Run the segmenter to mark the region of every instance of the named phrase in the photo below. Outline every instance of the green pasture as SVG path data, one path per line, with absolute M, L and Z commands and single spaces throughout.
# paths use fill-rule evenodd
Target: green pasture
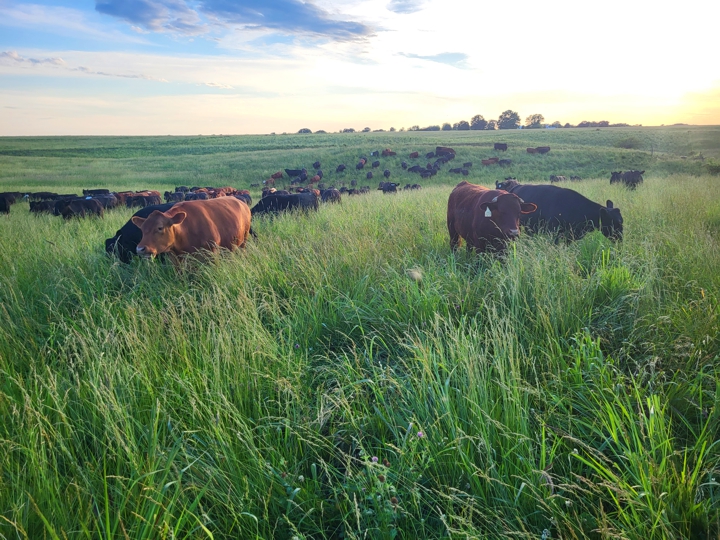
M 0 538 L 446 539 L 703 539 L 720 537 L 720 244 L 720 179 L 705 172 L 707 159 L 720 156 L 720 128 L 680 126 L 669 128 L 249 136 L 211 137 L 0 139 L 0 190 L 76 192 L 91 187 L 167 189 L 175 185 L 250 186 L 277 170 L 323 162 L 327 184 L 369 184 L 354 169 L 358 156 L 391 147 L 399 156 L 380 160 L 399 183 L 422 183 L 421 191 L 348 197 L 313 214 L 257 219 L 252 224 L 258 236 L 245 250 L 184 262 L 179 269 L 153 260 L 122 264 L 104 254 L 104 243 L 133 213 L 127 209 L 108 211 L 103 219 L 71 220 L 30 214 L 24 201 L 0 217 Z M 425 182 L 398 166 L 410 151 L 428 151 L 438 145 L 453 146 L 460 162 L 474 161 L 468 181 L 487 184 L 509 175 L 524 181 L 544 181 L 549 174 L 579 175 L 584 180 L 567 185 L 596 201 L 613 200 L 625 219 L 625 241 L 615 244 L 596 232 L 573 244 L 555 244 L 550 236 L 522 236 L 503 258 L 450 251 L 445 219 L 448 193 L 461 178 L 445 171 Z M 610 170 L 646 169 L 645 182 L 635 192 L 608 183 Z M 482 167 L 479 159 L 493 155 L 492 142 L 508 142 L 511 168 Z M 525 146 L 551 145 L 547 156 L 527 155 Z M 617 141 L 631 136 L 641 141 L 636 149 L 617 148 Z M 338 162 L 349 166 L 343 176 L 333 173 Z

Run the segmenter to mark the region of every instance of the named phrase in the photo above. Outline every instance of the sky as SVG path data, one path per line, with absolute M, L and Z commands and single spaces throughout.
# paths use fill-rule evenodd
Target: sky
M 720 75 L 716 25 L 720 12 L 720 1 L 701 0 L 667 3 L 645 0 L 607 0 L 598 3 L 572 0 L 506 0 L 502 3 L 471 0 L 0 0 L 0 136 L 53 135 L 165 135 L 294 133 L 303 128 L 332 132 L 347 128 L 395 129 L 459 122 L 479 114 L 490 120 L 511 108 L 523 119 L 538 112 L 549 122 L 607 121 L 647 125 L 682 123 L 720 125 Z

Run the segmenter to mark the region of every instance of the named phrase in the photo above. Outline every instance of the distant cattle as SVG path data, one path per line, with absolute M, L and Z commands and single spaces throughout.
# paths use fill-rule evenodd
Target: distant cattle
M 318 209 L 318 197 L 313 193 L 297 193 L 288 195 L 276 194 L 272 194 L 262 198 L 252 209 L 252 215 L 259 215 L 283 212 L 297 209 L 305 211 Z
M 246 203 L 249 207 L 252 206 L 252 198 L 250 194 L 248 193 L 239 192 L 234 195 L 234 197 Z
M 82 192 L 84 196 L 103 195 L 111 194 L 109 189 L 83 189 Z
M 0 213 L 2 213 L 9 214 L 10 210 L 11 203 L 10 202 L 10 197 L 4 194 L 0 194 Z
M 367 172 L 366 177 L 369 180 L 373 178 L 373 173 L 371 172 Z
M 303 174 L 303 173 L 307 174 L 307 170 L 304 168 L 300 169 L 285 169 L 285 172 L 290 178 L 297 177 Z M 275 180 L 276 179 L 274 175 L 272 176 Z
M 96 200 L 100 202 L 104 209 L 111 209 L 116 208 L 119 204 L 119 200 L 114 194 L 110 193 L 108 194 L 100 194 L 93 197 Z
M 63 201 L 63 206 L 59 213 L 66 219 L 69 219 L 75 217 L 85 217 L 90 215 L 94 215 L 100 217 L 104 217 L 104 208 L 99 200 L 92 198 L 79 198 L 66 201 Z
M 347 167 L 343 164 L 339 164 L 336 169 L 336 173 L 338 173 L 343 172 L 346 168 Z
M 449 147 L 437 146 L 436 148 L 435 155 L 439 157 L 442 156 L 448 156 L 452 155 L 454 157 L 455 153 L 456 154 L 455 150 Z
M 546 230 L 558 233 L 557 240 L 562 236 L 569 240 L 582 238 L 586 234 L 594 230 L 600 230 L 603 235 L 613 240 L 621 240 L 623 233 L 623 220 L 619 209 L 614 207 L 612 201 L 608 200 L 605 207 L 594 202 L 573 190 L 551 185 L 523 185 L 515 182 L 513 186 L 504 182 L 505 189 L 526 201 L 537 205 L 538 210 L 531 215 L 521 217 L 521 223 L 532 232 Z
M 536 204 L 525 203 L 516 195 L 498 189 L 490 189 L 463 181 L 454 188 L 449 197 L 447 212 L 447 224 L 452 251 L 456 251 L 461 239 L 465 240 L 468 250 L 473 249 L 480 252 L 492 251 L 503 251 L 508 240 L 512 240 L 518 237 L 520 233 L 519 225 L 520 215 L 534 212 L 537 208 Z
M 395 156 L 396 154 L 396 152 L 386 148 L 381 152 L 382 157 L 388 157 Z
M 499 158 L 493 157 L 494 158 L 485 159 L 481 160 L 482 164 L 486 166 L 491 165 L 497 164 L 499 160 Z
M 186 186 L 177 186 L 176 188 L 175 186 L 174 192 L 178 192 L 187 193 L 190 189 Z
M 321 163 L 318 161 L 317 161 L 313 163 L 313 168 L 316 169 L 316 170 L 321 168 Z
M 620 181 L 626 186 L 632 190 L 636 189 L 637 186 L 643 182 L 643 175 L 646 171 L 630 170 L 622 173 Z M 611 183 L 613 183 L 612 178 L 611 179 Z
M 526 149 L 528 154 L 534 154 L 538 153 L 537 149 L 535 148 L 529 148 L 529 147 Z
M 356 165 L 356 170 L 360 170 L 364 168 L 365 164 L 365 160 L 360 160 Z
M 512 164 L 512 160 L 510 159 L 500 159 L 498 162 L 499 165 L 504 167 L 509 166 Z
M 420 152 L 416 151 L 409 154 L 409 158 L 414 159 L 419 157 L 419 153 Z
M 418 165 L 414 165 L 414 166 L 408 168 L 407 171 L 410 172 L 421 172 L 423 169 L 424 168 Z
M 189 192 L 185 194 L 185 201 L 207 200 L 211 197 L 205 192 Z M 156 204 L 160 204 L 158 203 L 153 203 Z
M 142 232 L 142 238 L 136 249 L 137 254 L 144 257 L 152 257 L 164 253 L 170 253 L 176 256 L 195 253 L 201 250 L 215 250 L 219 248 L 231 249 L 244 246 L 250 233 L 251 215 L 248 206 L 234 197 L 223 197 L 206 201 L 195 201 L 178 203 L 165 212 L 156 210 L 147 217 L 133 216 L 132 221 Z
M 379 185 L 378 190 L 382 190 L 384 194 L 392 193 L 396 193 L 397 191 L 397 184 L 392 182 L 380 182 Z
M 380 151 L 379 151 L 375 150 L 377 151 L 372 151 L 370 154 L 371 157 L 376 157 L 380 155 Z
M 576 175 L 571 175 L 570 178 L 571 181 L 580 181 L 581 179 L 581 177 Z
M 383 171 L 383 175 L 386 179 L 390 177 L 391 175 L 391 174 L 390 170 L 386 169 Z
M 283 175 L 282 171 L 277 171 L 271 175 L 271 178 L 275 180 L 284 178 L 283 177 Z
M 128 208 L 139 207 L 145 207 L 153 205 L 158 205 L 162 202 L 159 195 L 153 195 L 139 194 L 126 197 L 126 205 Z
M 407 169 L 408 167 L 408 165 L 406 161 L 402 161 L 401 164 L 401 168 L 403 169 Z
M 463 168 L 471 168 L 473 164 L 471 163 L 473 162 L 466 162 L 464 163 L 463 164 Z
M 173 192 L 167 191 L 164 194 L 164 198 L 167 203 L 172 202 L 181 202 L 185 200 L 185 193 L 178 191 Z
M 315 175 L 309 180 L 309 184 L 312 184 L 319 183 L 322 178 L 320 175 Z
M 507 143 L 494 143 L 494 150 L 501 151 L 507 151 L 508 147 Z
M 336 189 L 327 189 L 321 191 L 321 201 L 325 203 L 341 203 L 341 196 L 340 192 Z
M 449 173 L 457 174 L 461 174 L 463 169 L 462 167 L 456 167 L 458 168 L 453 168 L 449 169 Z
M 543 147 L 538 147 L 536 148 L 537 152 L 541 154 L 545 154 L 549 152 L 550 151 L 550 147 L 548 146 L 541 146 Z
M 29 209 L 31 213 L 52 213 L 55 205 L 55 201 L 49 200 L 43 200 L 39 201 L 29 201 Z
M 402 189 L 407 190 L 417 190 L 421 189 L 421 186 L 418 184 L 408 184 Z
M 378 168 L 380 165 L 380 161 L 373 161 L 371 165 L 373 169 L 374 168 Z
M 428 152 L 427 154 L 426 152 L 425 158 L 428 159 L 435 157 L 435 152 Z
M 549 179 L 551 180 L 549 181 L 553 183 L 558 182 L 563 182 L 567 180 L 565 176 L 559 175 L 550 175 Z

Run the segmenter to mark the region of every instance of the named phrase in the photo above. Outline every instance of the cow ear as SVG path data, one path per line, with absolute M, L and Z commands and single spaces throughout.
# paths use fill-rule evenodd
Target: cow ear
M 536 211 L 537 209 L 537 205 L 533 203 L 523 203 L 520 205 L 521 211 L 521 213 L 526 214 L 532 213 Z
M 134 224 L 139 228 L 141 228 L 143 223 L 147 220 L 144 218 L 137 216 L 133 216 L 131 219 L 133 223 Z
M 614 208 L 613 202 L 611 200 L 607 200 L 606 202 L 606 206 L 609 210 L 610 209 Z
M 170 218 L 171 223 L 174 225 L 180 225 L 185 219 L 187 215 L 185 212 L 179 211 Z

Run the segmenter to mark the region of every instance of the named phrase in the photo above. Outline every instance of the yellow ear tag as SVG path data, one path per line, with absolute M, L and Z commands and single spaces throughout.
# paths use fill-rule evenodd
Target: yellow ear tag
M 487 207 L 485 213 L 485 217 L 491 217 L 492 215 L 492 213 L 489 207 Z

